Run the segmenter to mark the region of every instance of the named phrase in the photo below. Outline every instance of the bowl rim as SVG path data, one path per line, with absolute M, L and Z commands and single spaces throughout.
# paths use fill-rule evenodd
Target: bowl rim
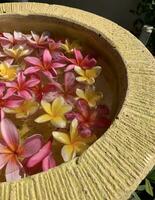
M 127 94 L 121 110 L 116 118 L 104 136 L 98 140 L 85 152 L 79 157 L 54 169 L 28 177 L 12 183 L 0 183 L 1 198 L 4 199 L 34 199 L 62 199 L 66 200 L 71 199 L 105 199 L 116 200 L 127 199 L 146 175 L 150 171 L 154 164 L 155 156 L 155 122 L 153 105 L 155 97 L 155 91 L 152 89 L 155 84 L 155 68 L 154 70 L 155 60 L 151 54 L 140 41 L 135 38 L 131 33 L 109 20 L 91 13 L 77 9 L 58 5 L 52 5 L 40 3 L 5 3 L 0 5 L 0 15 L 20 15 L 24 16 L 31 15 L 41 15 L 60 18 L 66 21 L 78 24 L 100 34 L 117 50 L 124 61 L 127 72 L 128 84 Z

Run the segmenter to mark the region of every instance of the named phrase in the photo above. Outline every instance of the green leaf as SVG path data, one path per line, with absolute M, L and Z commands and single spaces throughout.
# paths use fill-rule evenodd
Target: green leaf
M 139 191 L 144 191 L 145 189 L 145 185 L 139 185 L 137 189 Z
M 150 181 L 147 179 L 145 179 L 145 189 L 146 191 L 149 195 L 153 196 L 153 191 Z
M 147 177 L 150 181 L 153 180 L 151 181 L 155 181 L 155 169 L 151 171 Z
M 134 193 L 132 194 L 134 198 L 131 200 L 141 200 L 141 199 L 136 192 L 132 192 Z

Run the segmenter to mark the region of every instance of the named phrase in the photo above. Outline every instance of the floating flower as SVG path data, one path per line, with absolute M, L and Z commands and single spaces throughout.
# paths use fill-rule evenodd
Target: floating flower
M 32 100 L 26 100 L 22 102 L 21 105 L 13 109 L 5 109 L 3 110 L 7 113 L 10 113 L 15 114 L 16 118 L 26 118 L 31 115 L 32 115 L 38 110 L 39 106 L 39 105 L 36 101 Z
M 85 139 L 81 137 L 78 133 L 78 123 L 77 119 L 74 119 L 71 124 L 70 128 L 70 132 L 68 133 L 61 132 L 57 131 L 53 131 L 52 134 L 55 140 L 63 144 L 64 144 L 63 149 L 62 147 L 61 154 L 62 156 L 64 161 L 68 161 L 76 157 L 77 153 L 78 155 L 81 154 L 87 147 L 88 149 L 88 144 L 87 144 Z
M 45 32 L 42 33 L 41 36 L 40 36 L 32 31 L 31 30 L 31 35 L 29 35 L 28 34 L 27 39 L 29 43 L 29 44 L 36 48 L 45 48 L 46 47 L 48 43 L 47 39 L 49 38 L 49 35 Z
M 74 49 L 81 49 L 81 47 L 77 41 L 70 42 L 67 38 L 65 41 L 66 42 L 61 44 L 61 48 L 67 53 L 69 54 L 74 52 Z
M 5 118 L 1 122 L 1 129 L 2 139 L 0 143 L 0 169 L 1 169 L 6 166 L 5 172 L 6 180 L 8 181 L 12 181 L 20 179 L 24 174 L 24 169 L 21 162 L 22 159 L 31 157 L 33 155 L 39 151 L 42 146 L 42 136 L 40 135 L 34 135 L 26 139 L 24 143 L 20 145 L 20 141 L 19 137 L 18 132 L 15 126 L 10 120 Z
M 0 36 L 0 42 L 3 47 L 9 47 L 13 45 L 20 44 L 24 42 L 26 41 L 24 40 L 26 40 L 24 35 L 20 32 L 18 32 L 14 31 L 13 34 L 5 32 L 1 34 L 3 35 Z
M 0 79 L 10 81 L 14 80 L 16 77 L 18 69 L 18 65 L 12 65 L 5 61 L 3 62 L 1 62 L 0 65 Z
M 57 74 L 56 69 L 61 68 L 65 66 L 65 64 L 60 63 L 56 62 L 53 60 L 51 55 L 48 49 L 45 49 L 43 53 L 43 55 L 42 59 L 40 59 L 36 57 L 26 57 L 25 60 L 29 65 L 30 63 L 30 67 L 26 68 L 25 72 L 23 73 L 28 74 L 33 74 L 33 73 L 41 71 L 44 75 L 50 78 L 52 78 L 56 76 Z
M 8 93 L 10 96 L 15 93 L 17 93 L 17 95 L 25 99 L 31 99 L 33 94 L 31 89 L 38 84 L 39 84 L 40 80 L 39 79 L 34 77 L 35 76 L 31 77 L 31 79 L 30 80 L 26 80 L 26 76 L 22 73 L 24 72 L 19 72 L 17 78 L 17 80 L 12 82 L 7 82 L 5 83 L 8 88 Z
M 102 99 L 103 95 L 102 92 L 97 92 L 95 91 L 95 87 L 86 87 L 85 90 L 80 89 L 78 88 L 76 89 L 76 93 L 78 97 L 78 98 L 85 99 L 88 103 L 90 107 L 96 107 L 98 101 Z
M 63 97 L 59 97 L 55 99 L 51 104 L 45 101 L 41 101 L 41 104 L 44 110 L 47 114 L 44 114 L 39 117 L 34 121 L 38 123 L 43 123 L 49 121 L 56 127 L 61 128 L 65 128 L 67 123 L 67 121 L 65 117 L 65 113 L 71 111 L 72 107 L 66 103 Z
M 49 50 L 53 58 L 53 59 L 58 60 L 59 60 L 60 56 L 64 55 L 63 54 L 61 51 L 61 47 L 60 49 L 61 45 L 61 42 L 60 41 L 56 42 L 54 40 L 50 39 L 48 40 L 49 44 L 48 42 L 49 48 Z
M 49 139 L 49 141 L 41 147 L 39 151 L 26 161 L 25 165 L 27 169 L 28 173 L 32 173 L 30 172 L 35 169 L 37 171 L 46 171 L 51 168 L 54 168 L 56 165 L 55 159 L 54 159 L 51 148 L 52 147 L 52 143 Z
M 83 69 L 89 69 L 96 66 L 96 60 L 93 58 L 89 58 L 88 54 L 86 57 L 83 57 L 83 56 L 80 50 L 78 50 L 74 49 L 75 60 L 74 58 L 70 58 L 64 57 L 64 59 L 68 62 L 72 64 L 70 64 L 66 67 L 65 71 L 69 71 L 73 69 L 77 66 Z
M 76 65 L 74 69 L 75 71 L 79 76 L 77 77 L 76 78 L 77 81 L 80 82 L 87 83 L 85 84 L 91 85 L 95 83 L 95 79 L 98 77 L 101 72 L 101 69 L 103 69 L 99 66 L 93 67 L 92 69 L 88 69 L 84 70 L 81 68 L 77 66 Z
M 52 101 L 59 96 L 63 96 L 63 98 L 67 101 L 65 102 L 73 104 L 75 100 L 74 98 L 75 96 L 76 86 L 76 82 L 74 73 L 70 72 L 66 72 L 64 75 L 64 84 L 61 84 L 53 80 L 51 86 L 52 87 L 53 85 L 53 88 L 51 88 L 51 92 L 47 93 L 44 98 L 44 99 L 48 101 Z
M 24 45 L 16 45 L 18 46 L 14 46 L 11 48 L 3 48 L 5 54 L 10 57 L 14 59 L 16 61 L 17 61 L 21 58 L 27 56 L 32 53 L 32 49 L 31 49 Z
M 22 99 L 21 101 L 20 99 L 15 97 L 16 96 L 11 95 L 10 97 L 7 93 L 8 92 L 5 92 L 6 87 L 4 83 L 0 83 L 0 113 L 1 111 L 0 116 L 1 116 L 0 118 L 4 118 L 4 109 L 7 108 L 15 108 L 19 106 L 20 106 L 20 104 L 22 103 Z
M 91 136 L 96 128 L 107 128 L 110 124 L 110 120 L 106 117 L 108 108 L 104 106 L 100 106 L 96 109 L 92 108 L 91 110 L 87 102 L 83 99 L 79 99 L 76 104 L 77 113 L 75 110 L 75 112 L 73 111 L 69 112 L 65 115 L 68 120 L 72 120 L 75 118 L 78 120 L 79 124 L 78 128 L 81 135 L 82 136 L 87 137 Z

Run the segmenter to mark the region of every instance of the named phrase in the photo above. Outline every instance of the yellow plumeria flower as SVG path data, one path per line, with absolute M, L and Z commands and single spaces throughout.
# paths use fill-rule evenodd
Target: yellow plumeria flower
M 45 101 L 41 101 L 41 104 L 44 110 L 47 114 L 44 114 L 39 117 L 34 121 L 38 123 L 43 123 L 49 121 L 56 127 L 63 128 L 65 128 L 67 123 L 67 121 L 65 117 L 65 113 L 71 111 L 72 107 L 66 103 L 63 97 L 57 97 L 51 104 Z
M 88 103 L 90 107 L 94 107 L 96 106 L 98 101 L 102 99 L 103 95 L 102 92 L 97 92 L 95 91 L 95 87 L 89 87 L 85 88 L 85 89 L 86 90 L 76 89 L 76 94 L 78 97 L 79 98 L 85 99 Z
M 97 78 L 101 72 L 101 69 L 103 69 L 99 66 L 94 67 L 90 69 L 83 70 L 81 67 L 77 66 L 75 66 L 74 69 L 77 74 L 81 76 L 76 77 L 76 80 L 79 82 L 83 82 L 89 85 L 91 85 L 95 83 L 95 78 Z
M 63 147 L 61 150 L 61 154 L 65 162 L 70 160 L 76 157 L 76 155 L 80 155 L 84 150 L 88 148 L 89 145 L 88 144 L 96 139 L 97 138 L 93 136 L 89 138 L 83 138 L 79 136 L 78 131 L 78 123 L 77 119 L 74 119 L 71 124 L 70 128 L 70 132 L 68 133 L 61 132 L 57 131 L 53 131 L 52 134 L 55 140 L 65 145 Z
M 32 49 L 28 48 L 25 46 L 15 46 L 12 48 L 5 48 L 3 49 L 5 53 L 6 54 L 11 57 L 15 59 L 16 60 L 17 60 L 22 57 L 29 55 L 32 51 Z
M 35 113 L 38 109 L 39 108 L 39 104 L 36 102 L 32 100 L 25 100 L 19 107 L 12 109 L 5 109 L 4 111 L 8 113 L 12 113 L 16 114 L 16 118 L 26 118 L 31 115 Z
M 66 53 L 72 53 L 74 49 L 74 48 L 79 49 L 81 49 L 81 46 L 76 42 L 78 41 L 68 42 L 70 41 L 66 39 L 64 44 L 61 44 L 61 48 L 64 50 L 65 50 Z
M 0 65 L 0 79 L 11 81 L 15 79 L 16 77 L 17 71 L 17 67 L 19 66 L 15 65 L 11 65 L 8 63 L 4 61 L 5 62 L 1 62 Z

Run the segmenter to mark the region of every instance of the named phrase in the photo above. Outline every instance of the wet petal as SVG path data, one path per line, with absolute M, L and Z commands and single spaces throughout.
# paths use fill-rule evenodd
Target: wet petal
M 55 131 L 53 131 L 52 134 L 54 139 L 63 144 L 70 144 L 70 139 L 68 134 L 63 132 Z
M 74 53 L 77 61 L 80 65 L 80 63 L 83 59 L 83 57 L 81 51 L 79 50 L 74 49 Z
M 24 158 L 32 157 L 31 156 L 38 152 L 41 148 L 43 144 L 43 137 L 41 135 L 37 134 L 33 135 L 32 136 L 27 138 L 24 143 L 23 146 L 23 154 L 21 154 L 25 157 Z
M 51 116 L 47 114 L 43 114 L 45 115 L 42 115 L 36 119 L 35 118 L 35 122 L 39 123 L 43 123 L 51 120 Z
M 52 119 L 51 117 L 51 122 L 55 127 L 60 128 L 65 128 L 67 123 L 66 119 L 63 117 L 53 117 Z
M 23 176 L 22 172 L 23 168 L 21 164 L 22 163 L 19 163 L 15 157 L 12 157 L 9 161 L 6 166 L 5 177 L 6 175 L 6 181 L 10 182 L 11 181 L 15 181 L 21 179 L 22 175 Z
M 37 67 L 29 67 L 25 69 L 24 73 L 25 75 L 30 74 L 32 74 L 39 71 L 40 69 Z
M 77 105 L 76 103 L 78 111 L 84 116 L 87 117 L 89 116 L 90 109 L 87 102 L 83 99 L 79 99 L 77 102 Z
M 17 130 L 17 129 L 13 123 L 9 119 L 5 118 L 6 119 L 2 119 L 1 124 L 1 130 L 2 136 L 4 140 L 11 150 L 15 151 L 18 147 L 19 143 L 19 136 Z
M 66 162 L 72 160 L 76 155 L 75 150 L 74 152 L 74 147 L 71 145 L 67 145 L 63 146 L 63 148 L 61 150 L 61 154 L 63 158 L 64 161 Z
M 73 85 L 74 87 L 75 81 L 75 77 L 74 73 L 70 72 L 66 72 L 68 73 L 65 73 L 64 78 L 64 83 L 66 92 L 67 91 L 71 89 L 72 89 Z
M 56 166 L 56 163 L 53 157 L 52 153 L 51 153 L 43 159 L 42 163 L 42 167 L 43 171 L 47 171 L 48 169 L 53 168 Z
M 48 156 L 51 151 L 51 147 L 52 145 L 51 141 L 47 142 L 39 151 L 39 152 L 34 155 L 29 159 L 27 163 L 27 167 L 29 168 L 33 167 L 39 163 L 47 156 Z
M 50 116 L 52 113 L 51 108 L 51 104 L 43 100 L 42 99 L 41 104 L 42 106 L 45 112 L 47 112 Z
M 32 95 L 30 94 L 31 93 L 26 90 L 21 90 L 23 91 L 19 91 L 18 94 L 25 99 L 30 100 L 28 99 L 32 99 Z
M 35 78 L 31 78 L 33 79 L 27 81 L 25 85 L 28 87 L 30 87 L 30 88 L 35 86 L 40 83 L 40 80 Z
M 76 66 L 75 65 L 74 70 L 75 72 L 80 75 L 83 76 L 85 75 L 85 71 L 80 68 L 82 67 Z
M 48 64 L 51 63 L 52 59 L 52 57 L 48 49 L 45 49 L 43 55 L 43 60 L 44 64 Z
M 39 58 L 35 57 L 27 57 L 23 59 L 25 60 L 25 61 L 30 64 L 36 66 L 42 66 L 42 63 Z

